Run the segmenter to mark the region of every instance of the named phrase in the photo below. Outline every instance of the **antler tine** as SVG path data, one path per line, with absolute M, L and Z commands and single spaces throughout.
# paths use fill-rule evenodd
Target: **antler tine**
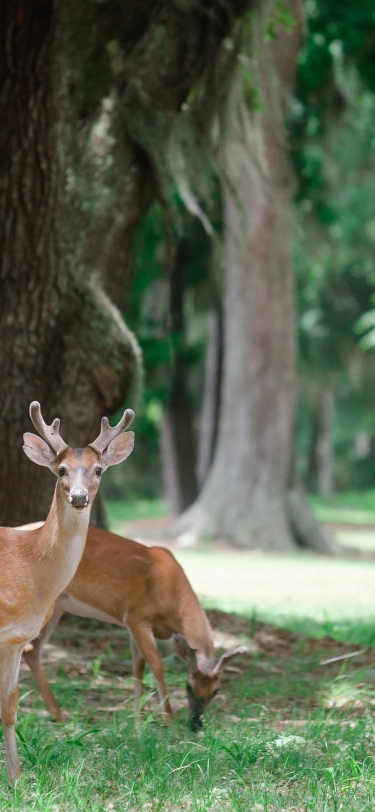
M 134 418 L 134 413 L 132 409 L 126 409 L 119 423 L 114 427 L 110 427 L 109 422 L 107 417 L 103 417 L 101 421 L 101 431 L 99 435 L 95 440 L 95 441 L 89 444 L 93 449 L 99 453 L 104 452 L 114 438 L 123 433 L 124 433 Z
M 40 403 L 37 401 L 33 401 L 30 406 L 30 416 L 34 426 L 40 435 L 55 452 L 58 455 L 62 453 L 68 446 L 61 437 L 59 432 L 60 422 L 60 418 L 55 418 L 50 426 L 45 423 L 42 417 Z

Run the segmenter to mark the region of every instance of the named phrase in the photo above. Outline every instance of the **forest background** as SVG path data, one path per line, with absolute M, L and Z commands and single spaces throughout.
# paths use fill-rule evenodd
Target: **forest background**
M 196 538 L 228 538 L 244 547 L 289 550 L 299 546 L 330 552 L 336 550 L 310 513 L 306 491 L 328 498 L 335 492 L 372 488 L 375 472 L 374 297 L 375 277 L 375 16 L 371 2 L 300 1 L 146 2 L 127 9 L 118 1 L 58 3 L 42 0 L 37 11 L 32 3 L 7 3 L 1 46 L 2 264 L 0 439 L 8 461 L 0 473 L 0 523 L 11 524 L 45 518 L 53 484 L 43 470 L 32 471 L 22 452 L 21 435 L 28 426 L 28 402 L 39 399 L 48 421 L 59 413 L 68 442 L 83 446 L 91 437 L 103 412 L 114 418 L 124 404 L 135 407 L 136 451 L 127 464 L 107 476 L 103 490 L 107 500 L 155 499 L 165 495 L 171 512 L 181 515 L 172 532 Z M 105 525 L 104 507 L 99 501 L 92 521 Z

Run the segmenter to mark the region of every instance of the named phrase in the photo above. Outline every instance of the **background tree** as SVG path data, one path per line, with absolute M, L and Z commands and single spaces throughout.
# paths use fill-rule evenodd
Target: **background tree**
M 293 275 L 290 252 L 292 231 L 291 220 L 293 177 L 288 157 L 286 125 L 301 36 L 302 5 L 296 1 L 281 9 L 281 19 L 275 18 L 273 3 L 258 4 L 251 15 L 251 60 L 246 52 L 237 56 L 239 65 L 230 90 L 227 111 L 227 126 L 221 160 L 224 177 L 224 209 L 226 260 L 224 304 L 224 360 L 218 440 L 212 468 L 198 500 L 179 522 L 178 527 L 199 534 L 228 537 L 245 546 L 287 550 L 293 548 L 296 519 L 292 528 L 288 492 L 293 482 L 293 424 L 295 391 L 294 306 Z M 329 546 L 314 530 L 309 542 L 324 550 Z M 236 49 L 233 41 L 226 47 Z M 255 92 L 260 100 L 254 104 Z
M 372 358 L 363 354 L 355 327 L 358 317 L 368 309 L 374 276 L 374 259 L 372 231 L 374 218 L 374 75 L 373 71 L 375 26 L 371 4 L 365 1 L 355 5 L 320 2 L 309 4 L 307 16 L 307 35 L 301 50 L 291 122 L 292 153 L 298 181 L 296 201 L 298 229 L 295 255 L 299 319 L 299 365 L 300 395 L 298 445 L 298 467 L 311 489 L 327 496 L 333 489 L 370 483 L 374 473 L 371 448 L 373 387 L 372 382 Z

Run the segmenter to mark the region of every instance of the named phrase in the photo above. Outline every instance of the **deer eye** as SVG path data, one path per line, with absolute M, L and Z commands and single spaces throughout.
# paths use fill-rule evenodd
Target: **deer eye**
M 65 468 L 63 467 L 59 467 L 58 470 L 58 475 L 61 477 L 63 477 L 67 472 Z
M 102 472 L 102 468 L 101 467 L 97 467 L 95 471 L 96 475 L 99 477 L 100 477 Z

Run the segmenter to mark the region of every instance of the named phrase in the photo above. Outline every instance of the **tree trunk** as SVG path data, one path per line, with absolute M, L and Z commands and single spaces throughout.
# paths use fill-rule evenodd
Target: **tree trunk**
M 333 428 L 335 383 L 335 376 L 331 375 L 328 379 L 320 379 L 319 384 L 319 389 L 312 416 L 313 424 L 307 480 L 312 490 L 323 497 L 329 498 L 334 492 L 334 461 Z
M 333 483 L 333 438 L 332 434 L 333 430 L 333 420 L 335 401 L 335 391 L 333 379 L 331 380 L 324 389 L 321 394 L 319 430 L 319 436 L 317 442 L 316 452 L 318 465 L 318 493 L 326 498 L 332 496 L 334 490 Z
M 219 419 L 220 389 L 222 365 L 222 313 L 219 311 L 211 315 L 208 326 L 207 343 L 204 376 L 204 386 L 199 438 L 197 474 L 199 485 L 203 487 L 212 463 L 214 451 L 216 444 Z
M 173 515 L 178 515 L 181 511 L 180 486 L 179 485 L 177 465 L 173 435 L 169 412 L 164 409 L 161 427 L 160 442 L 160 451 L 165 495 Z
M 118 312 L 100 289 L 87 283 L 82 274 L 71 268 L 64 255 L 63 229 L 66 158 L 70 138 L 66 122 L 66 94 L 64 74 L 64 45 L 63 4 L 48 0 L 8 0 L 4 3 L 0 39 L 0 116 L 3 123 L 0 134 L 1 171 L 0 202 L 1 289 L 0 350 L 0 444 L 6 461 L 0 472 L 0 524 L 11 525 L 46 518 L 55 482 L 49 472 L 30 464 L 22 450 L 22 433 L 31 428 L 27 407 L 33 398 L 40 401 L 45 419 L 49 422 L 58 414 L 63 418 L 62 433 L 67 442 L 84 446 L 99 429 L 100 417 L 106 412 L 111 414 L 122 405 L 134 375 L 138 360 L 136 342 L 124 325 Z
M 1 241 L 1 309 L 0 337 L 1 343 L 0 442 L 7 463 L 0 468 L 0 524 L 11 524 L 45 517 L 47 505 L 42 491 L 46 485 L 50 502 L 51 488 L 43 470 L 31 466 L 22 452 L 22 433 L 30 429 L 27 404 L 33 399 L 39 399 L 49 418 L 46 388 L 50 392 L 63 384 L 59 379 L 61 360 L 57 338 L 62 296 L 64 289 L 60 239 L 65 160 L 66 133 L 62 133 L 64 126 L 65 98 L 61 63 L 54 57 L 61 52 L 61 21 L 57 22 L 54 3 L 50 0 L 38 4 L 9 1 L 3 5 L 3 17 L 0 35 L 1 70 L 1 141 L 2 165 L 0 215 Z M 36 504 L 35 514 L 29 507 Z
M 170 482 L 173 473 L 174 485 L 170 489 L 173 510 L 179 513 L 191 504 L 197 496 L 196 461 L 196 440 L 193 421 L 193 410 L 188 389 L 189 362 L 186 346 L 184 310 L 184 298 L 189 261 L 188 246 L 185 238 L 181 238 L 176 248 L 170 278 L 170 323 L 172 347 L 172 354 L 170 391 L 164 412 L 164 429 L 165 439 L 161 449 L 165 451 L 170 448 L 168 469 L 171 477 L 165 482 Z
M 272 16 L 273 2 L 257 4 L 252 17 L 252 67 L 263 110 L 250 112 L 237 83 L 233 83 L 228 109 L 228 131 L 223 158 L 224 170 L 227 182 L 224 188 L 226 265 L 224 308 L 224 364 L 219 432 L 213 466 L 199 499 L 181 518 L 177 529 L 181 532 L 187 530 L 229 538 L 244 547 L 287 551 L 295 548 L 296 538 L 289 515 L 288 496 L 292 474 L 292 450 L 295 392 L 294 291 L 290 252 L 293 178 L 288 158 L 285 125 L 300 39 L 302 2 L 294 0 L 287 5 L 297 22 L 291 34 L 279 30 L 274 41 L 265 43 L 264 36 L 267 20 Z
M 196 455 L 196 441 L 193 424 L 192 408 L 186 385 L 184 370 L 176 366 L 172 371 L 173 376 L 171 393 L 165 410 L 166 414 L 164 418 L 169 428 L 170 440 L 173 447 L 173 455 L 176 485 L 175 489 L 178 494 L 173 507 L 178 514 L 192 503 L 197 496 L 197 485 L 195 469 Z

